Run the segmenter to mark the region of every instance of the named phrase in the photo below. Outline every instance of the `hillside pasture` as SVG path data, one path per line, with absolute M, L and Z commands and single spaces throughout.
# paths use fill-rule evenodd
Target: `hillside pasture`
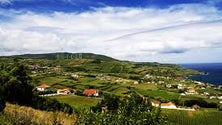
M 54 96 L 49 98 L 54 98 L 61 102 L 68 104 L 74 108 L 75 109 L 88 109 L 93 106 L 95 106 L 99 102 L 102 100 L 99 98 L 91 97 L 81 96 L 65 95 L 64 96 L 62 95 L 58 96 Z
M 186 111 L 176 110 L 162 109 L 162 113 L 167 116 L 169 124 L 172 125 L 221 125 L 222 121 L 221 116 L 222 118 L 222 112 L 217 110 L 218 109 L 205 109 L 207 108 L 196 111 Z

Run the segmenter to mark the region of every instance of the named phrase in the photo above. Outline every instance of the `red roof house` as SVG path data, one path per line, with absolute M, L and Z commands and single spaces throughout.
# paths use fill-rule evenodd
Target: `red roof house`
M 50 86 L 46 84 L 41 84 L 35 88 L 39 91 L 45 91 L 50 90 Z
M 99 96 L 99 90 L 95 89 L 85 89 L 83 92 L 84 95 L 91 96 Z

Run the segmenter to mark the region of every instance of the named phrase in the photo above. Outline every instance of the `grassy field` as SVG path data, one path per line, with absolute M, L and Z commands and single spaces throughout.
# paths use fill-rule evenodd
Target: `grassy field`
M 202 109 L 198 111 L 189 111 L 171 110 L 163 109 L 162 112 L 165 115 L 167 115 L 168 119 L 170 125 L 221 125 L 222 121 L 222 112 L 217 110 L 218 109 Z
M 137 92 L 145 96 L 153 98 L 162 98 L 166 100 L 171 100 L 178 99 L 179 98 L 179 94 L 178 93 L 170 92 L 169 92 L 165 90 L 148 90 L 150 89 L 146 90 L 140 89 L 136 89 Z
M 131 86 L 137 88 L 135 89 L 149 90 L 157 90 L 158 89 L 156 85 L 152 84 L 135 84 Z
M 54 96 L 49 98 L 54 98 L 61 102 L 66 103 L 73 107 L 73 108 L 78 109 L 88 108 L 88 110 L 91 106 L 95 106 L 99 101 L 100 103 L 101 99 L 92 97 L 78 96 Z
M 67 80 L 66 77 L 62 76 L 58 76 L 46 77 L 42 76 L 44 77 L 40 78 L 39 77 L 40 83 L 45 83 L 49 85 L 52 85 L 56 83 L 60 83 L 66 81 Z

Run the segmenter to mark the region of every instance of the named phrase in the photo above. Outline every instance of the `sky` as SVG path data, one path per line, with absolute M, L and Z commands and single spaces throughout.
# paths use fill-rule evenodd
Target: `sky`
M 0 0 L 0 56 L 33 53 L 72 52 L 72 53 L 87 52 L 106 55 L 117 59 L 124 60 L 144 62 L 177 63 L 197 63 L 222 62 L 222 0 Z

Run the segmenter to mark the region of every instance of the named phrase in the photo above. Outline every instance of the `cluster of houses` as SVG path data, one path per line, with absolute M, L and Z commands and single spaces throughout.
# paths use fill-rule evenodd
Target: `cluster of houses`
M 95 77 L 98 79 L 105 81 L 111 82 L 122 83 L 126 83 L 133 82 L 133 80 L 125 79 L 112 76 L 108 76 L 103 74 L 99 74 Z
M 83 91 L 83 95 L 88 96 L 93 96 L 98 97 L 99 95 L 99 93 L 100 91 L 96 89 L 86 89 Z M 67 95 L 72 94 L 69 88 L 64 88 L 62 89 L 57 89 L 56 91 L 56 95 Z M 46 84 L 41 84 L 35 88 L 39 91 L 47 91 L 51 90 L 51 86 L 50 86 Z M 53 95 L 55 95 L 54 93 Z
M 46 73 L 50 74 L 50 73 L 54 72 L 58 73 L 62 71 L 62 68 L 59 66 L 52 67 L 46 66 L 41 66 L 38 64 L 32 64 L 28 65 L 29 69 L 31 69 L 32 76 L 33 75 L 37 75 L 39 73 Z

